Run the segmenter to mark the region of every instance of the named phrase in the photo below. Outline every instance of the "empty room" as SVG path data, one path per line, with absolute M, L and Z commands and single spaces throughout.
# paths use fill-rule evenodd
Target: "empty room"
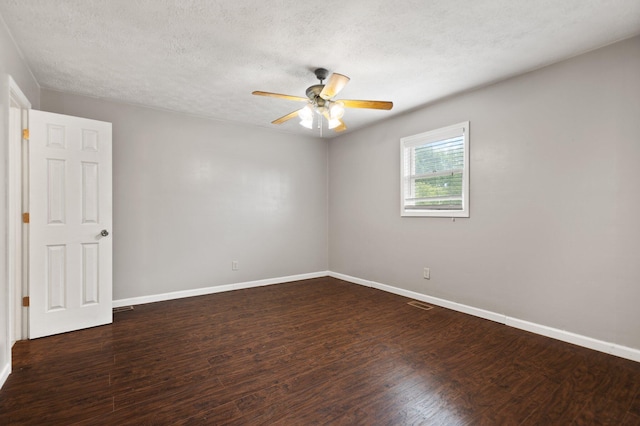
M 272 2 L 217 0 L 0 0 L 0 425 L 216 424 L 640 425 L 640 227 L 635 218 L 640 205 L 640 4 L 637 0 L 488 0 Z

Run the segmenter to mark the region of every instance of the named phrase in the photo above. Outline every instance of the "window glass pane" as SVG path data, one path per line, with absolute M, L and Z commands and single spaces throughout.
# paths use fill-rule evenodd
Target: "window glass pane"
M 415 174 L 423 174 L 437 172 L 445 170 L 460 169 L 464 167 L 464 145 L 462 136 L 420 146 L 414 148 L 415 152 Z
M 423 178 L 415 179 L 415 198 L 419 199 L 422 198 L 436 197 L 453 196 L 460 196 L 462 193 L 462 172 L 449 175 L 441 176 L 430 178 Z

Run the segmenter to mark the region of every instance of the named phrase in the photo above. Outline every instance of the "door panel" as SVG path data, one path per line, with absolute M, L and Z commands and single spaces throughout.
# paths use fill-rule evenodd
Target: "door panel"
M 112 226 L 111 123 L 30 110 L 29 167 L 29 207 L 30 211 L 29 240 L 29 337 L 33 338 L 112 323 Z M 109 234 L 104 236 L 100 233 L 105 229 Z

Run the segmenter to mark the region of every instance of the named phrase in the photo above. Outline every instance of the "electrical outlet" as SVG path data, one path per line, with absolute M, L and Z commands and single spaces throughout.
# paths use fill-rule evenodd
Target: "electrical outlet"
M 423 275 L 424 279 L 430 279 L 430 268 L 424 268 Z
M 232 269 L 233 271 L 237 271 L 239 268 L 238 261 L 232 261 Z

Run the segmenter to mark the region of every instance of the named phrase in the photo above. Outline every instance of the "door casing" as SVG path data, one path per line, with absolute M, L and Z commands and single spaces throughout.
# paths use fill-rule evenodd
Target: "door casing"
M 8 148 L 8 222 L 7 227 L 8 233 L 7 278 L 9 295 L 8 302 L 7 322 L 8 326 L 7 335 L 10 341 L 8 347 L 9 353 L 15 341 L 27 338 L 27 312 L 22 306 L 22 296 L 26 294 L 27 278 L 25 274 L 27 266 L 27 260 L 24 255 L 28 239 L 25 235 L 26 229 L 22 222 L 22 214 L 27 206 L 24 205 L 27 186 L 25 176 L 27 172 L 28 163 L 25 155 L 26 151 L 26 144 L 23 140 L 22 130 L 28 128 L 28 114 L 31 104 L 13 78 L 9 75 L 9 99 L 10 113 Z

